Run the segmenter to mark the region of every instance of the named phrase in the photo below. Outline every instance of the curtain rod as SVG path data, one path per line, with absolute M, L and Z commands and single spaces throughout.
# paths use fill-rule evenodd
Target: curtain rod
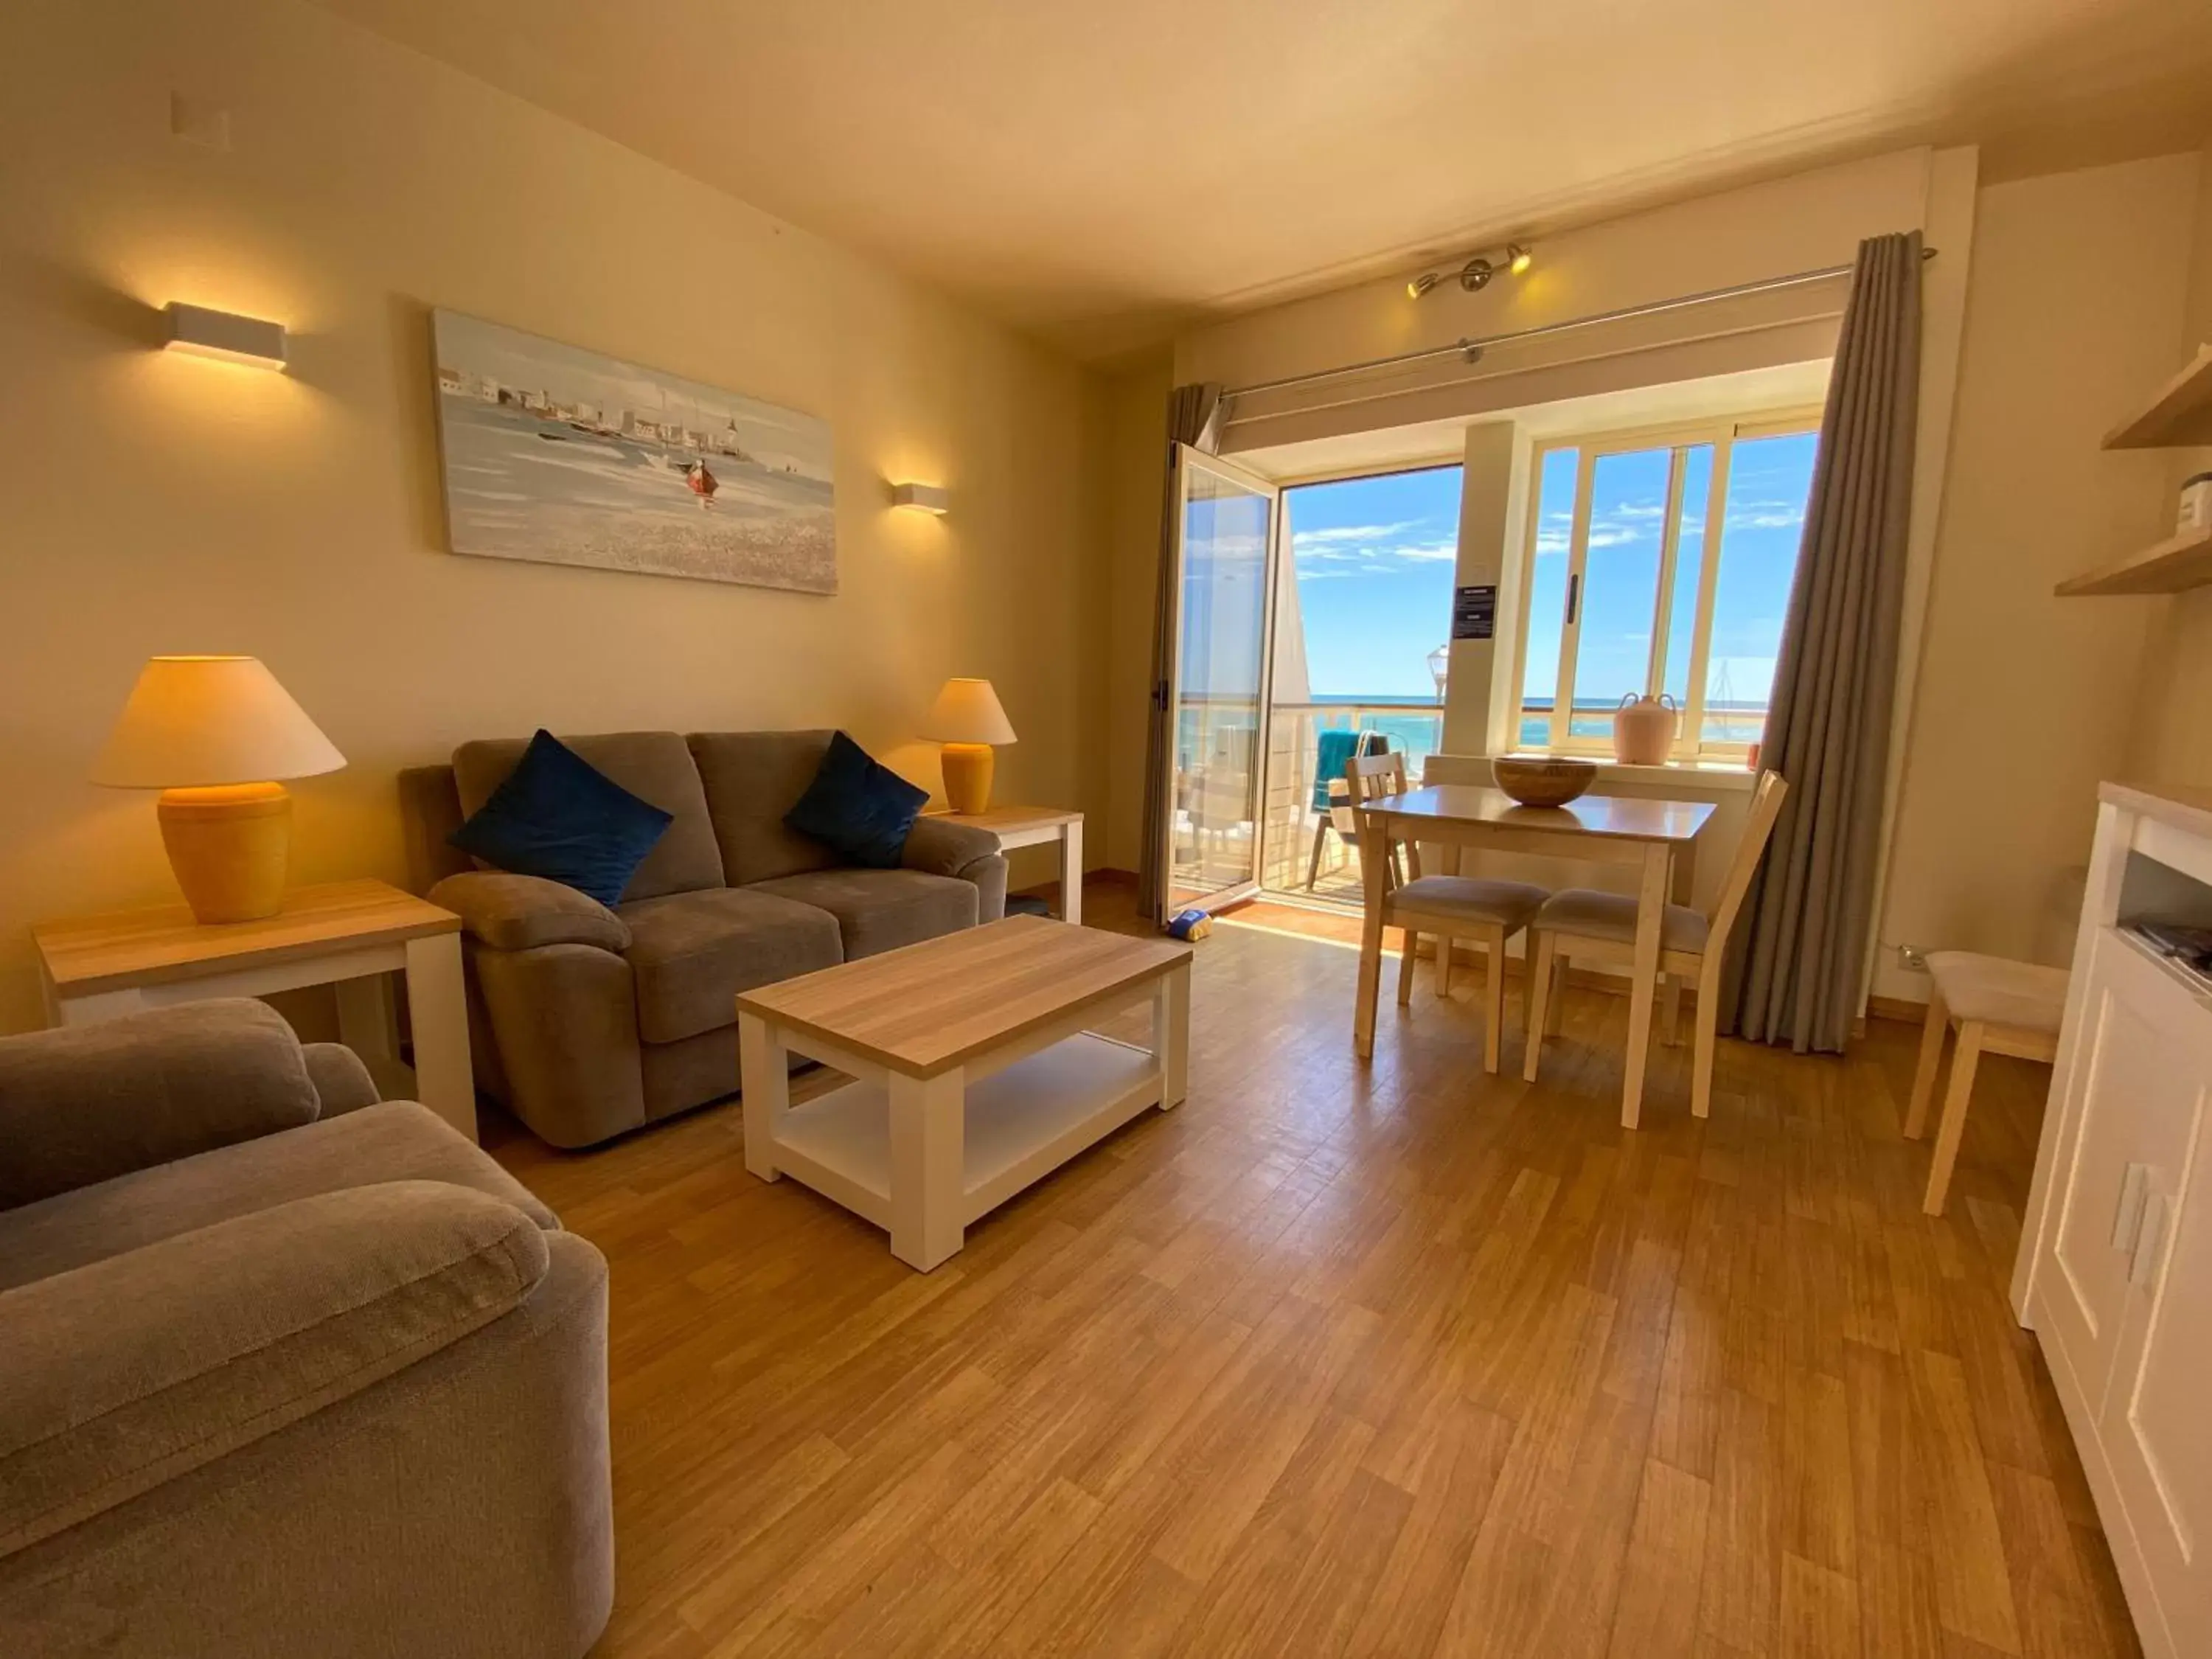
M 1729 299 L 1832 280 L 1851 274 L 1855 265 L 1844 264 L 1742 283 L 1485 337 L 1466 337 L 1449 345 L 1417 350 L 1225 390 L 1223 401 L 1371 372 L 1456 356 L 1473 362 L 1491 346 L 1515 343 L 1600 325 L 1667 313 Z M 1925 247 L 1920 255 L 1923 262 L 1935 257 L 1937 250 Z

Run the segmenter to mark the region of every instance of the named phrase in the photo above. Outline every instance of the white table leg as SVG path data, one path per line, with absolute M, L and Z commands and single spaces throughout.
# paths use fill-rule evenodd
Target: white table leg
M 138 988 L 127 988 L 64 999 L 52 999 L 52 1024 L 61 1026 L 82 1026 L 138 1012 L 156 1005 L 149 1002 Z
M 1186 1099 L 1189 1014 L 1189 966 L 1187 961 L 1155 981 L 1152 992 L 1152 1045 L 1162 1074 L 1161 1110 L 1173 1109 Z
M 1669 849 L 1665 843 L 1653 842 L 1647 845 L 1642 861 L 1636 934 L 1634 939 L 1627 1048 L 1625 1061 L 1621 1122 L 1632 1130 L 1638 1123 L 1661 951 L 1663 915 L 1671 872 Z
M 891 1156 L 890 1180 L 891 1250 L 896 1256 L 922 1271 L 929 1271 L 960 1250 L 964 1242 L 963 1201 L 964 1072 L 957 1067 L 927 1080 L 892 1073 L 889 1080 Z
M 333 982 L 340 1039 L 375 1071 L 380 1063 L 389 1065 L 398 1062 L 397 1024 L 390 975 L 373 974 Z
M 1082 823 L 1079 820 L 1063 825 L 1060 839 L 1060 919 L 1072 925 L 1081 924 L 1083 906 L 1083 870 Z
M 422 1103 L 474 1142 L 477 1138 L 475 1095 L 470 1052 L 459 933 L 450 933 L 410 939 L 404 949 L 418 1097 Z
M 775 1155 L 782 1121 L 789 1108 L 789 1059 L 779 1031 L 757 1015 L 741 1012 L 738 1019 L 745 1166 L 752 1175 L 767 1182 L 780 1180 L 781 1172 Z

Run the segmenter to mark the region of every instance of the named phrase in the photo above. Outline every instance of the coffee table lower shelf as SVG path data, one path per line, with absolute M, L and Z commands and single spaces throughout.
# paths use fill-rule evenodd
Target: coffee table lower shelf
M 1160 1101 L 1162 1076 L 1152 1053 L 1087 1031 L 1079 1033 L 967 1087 L 963 1117 L 960 1220 L 964 1227 Z M 789 1109 L 778 1135 L 776 1157 L 782 1171 L 887 1230 L 892 1226 L 892 1146 L 890 1090 L 884 1082 L 860 1079 Z

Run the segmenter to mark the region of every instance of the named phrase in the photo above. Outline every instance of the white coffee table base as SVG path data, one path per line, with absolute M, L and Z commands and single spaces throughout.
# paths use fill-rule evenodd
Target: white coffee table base
M 965 1227 L 1150 1107 L 1173 1109 L 1186 1096 L 1189 969 L 1186 963 L 1116 1004 L 1097 1005 L 927 1079 L 904 1075 L 750 1013 L 740 1013 L 746 1161 L 750 1172 L 769 1182 L 787 1175 L 889 1231 L 892 1253 L 917 1269 L 930 1270 L 962 1249 Z M 811 1057 L 857 1080 L 794 1107 L 789 1101 L 788 1055 Z M 1125 1043 L 1085 1029 L 1107 1013 L 1148 1002 L 1152 1011 L 1151 1048 Z

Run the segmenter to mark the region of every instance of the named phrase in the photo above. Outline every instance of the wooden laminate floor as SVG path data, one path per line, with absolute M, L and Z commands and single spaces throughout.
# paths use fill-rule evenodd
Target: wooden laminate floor
M 1471 983 L 1440 1004 L 1423 969 L 1410 1018 L 1386 1000 L 1372 1067 L 1354 1061 L 1348 1036 L 1355 954 L 1334 943 L 1224 925 L 1199 947 L 1188 1105 L 1144 1118 L 971 1231 L 966 1251 L 926 1277 L 892 1260 L 883 1235 L 790 1181 L 765 1186 L 742 1169 L 740 1112 L 720 1106 L 581 1156 L 508 1136 L 499 1155 L 612 1261 L 611 1386 L 618 1587 L 608 1659 L 730 1655 L 1674 1656 L 2095 1656 L 2136 1652 L 2106 1550 L 2043 1367 L 2003 1302 L 2047 1072 L 2011 1060 L 1986 1061 L 1948 1218 L 1918 1213 L 1925 1152 L 1899 1139 L 1914 1034 L 1887 1025 L 1840 1061 L 1724 1043 L 1710 1122 L 1687 1117 L 1685 1049 L 1658 1051 L 1639 1133 L 1616 1124 L 1623 1000 L 1577 991 L 1537 1086 L 1520 1083 L 1517 995 L 1503 1079 L 1484 1078 Z

